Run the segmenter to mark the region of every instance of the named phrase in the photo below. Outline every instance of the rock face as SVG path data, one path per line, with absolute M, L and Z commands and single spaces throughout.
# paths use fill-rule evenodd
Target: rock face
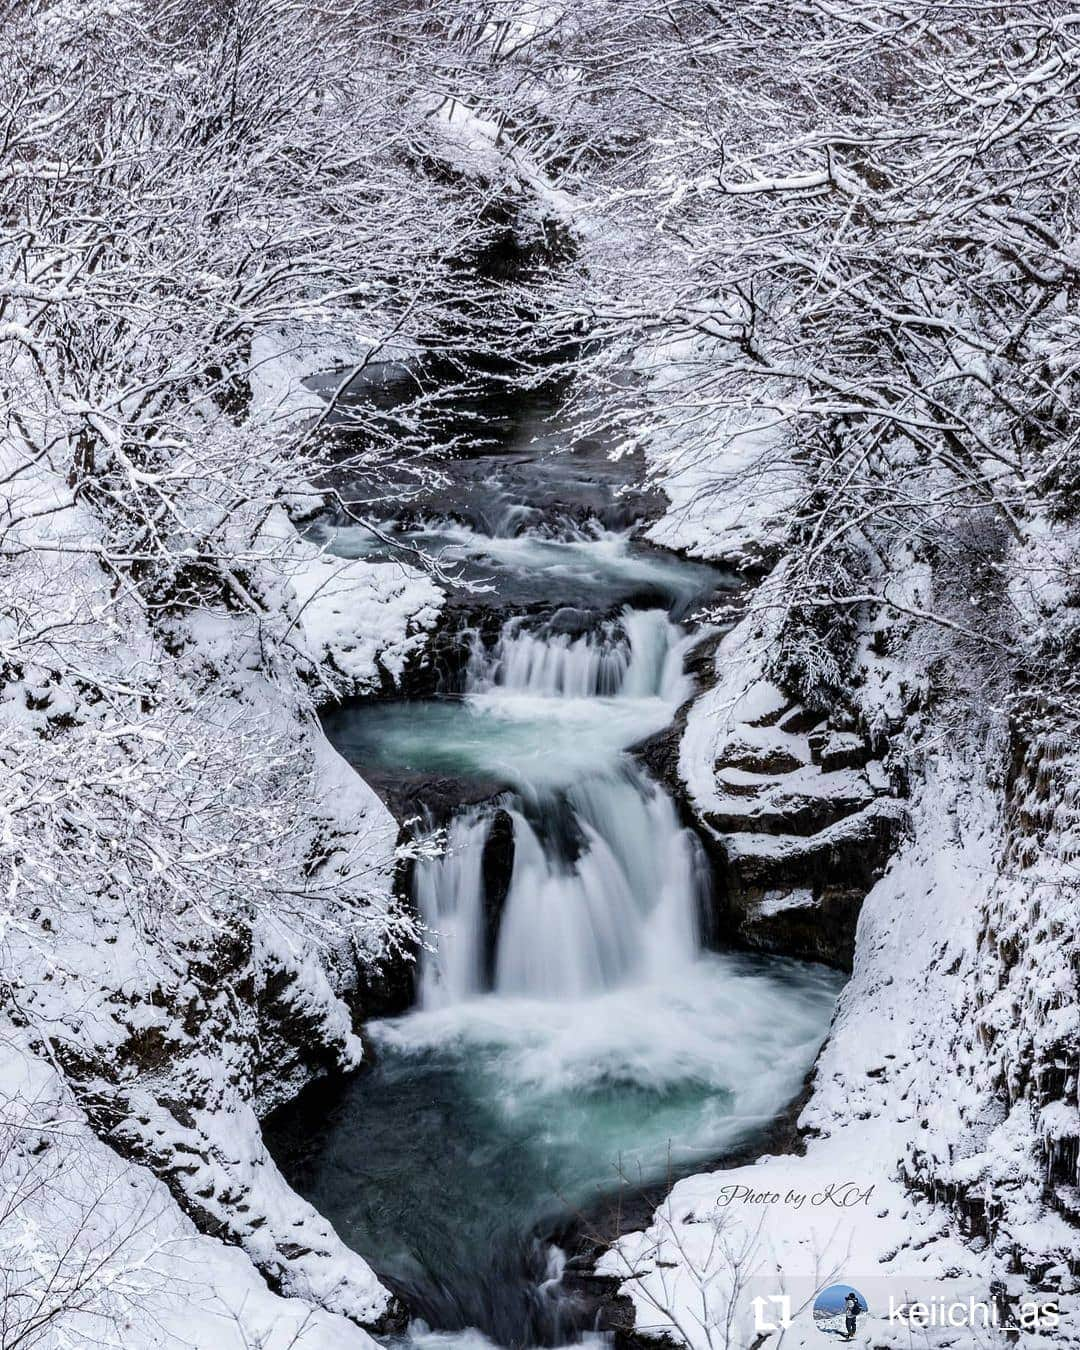
M 903 808 L 889 793 L 889 779 L 881 760 L 872 759 L 870 746 L 858 735 L 830 728 L 827 719 L 790 704 L 775 717 L 742 726 L 727 740 L 713 766 L 719 805 L 702 816 L 723 858 L 720 923 L 753 947 L 851 969 L 857 920 L 863 898 L 884 870 L 903 821 Z
M 874 751 L 885 747 L 858 730 L 855 717 L 843 707 L 826 713 L 801 706 L 765 676 L 762 649 L 739 624 L 716 648 L 710 688 L 689 708 L 679 748 L 679 774 L 686 786 L 687 803 L 704 834 L 716 866 L 715 927 L 718 934 L 764 951 L 823 962 L 850 971 L 862 899 L 883 873 L 906 817 L 885 763 Z M 651 763 L 670 757 L 670 747 L 646 747 Z
M 318 1073 L 359 1068 L 363 1050 L 316 959 L 290 962 L 277 946 L 253 941 L 250 933 L 237 931 L 202 949 L 189 948 L 182 983 L 156 985 L 149 1001 L 129 1007 L 115 1002 L 115 1044 L 81 1051 L 71 1042 L 62 1049 L 61 1064 L 96 1133 L 123 1157 L 155 1172 L 201 1232 L 244 1249 L 275 1292 L 308 1300 L 375 1333 L 400 1329 L 404 1321 L 400 1302 L 377 1281 L 366 1261 L 346 1247 L 328 1222 L 290 1189 L 263 1144 L 257 1113 L 283 1101 Z

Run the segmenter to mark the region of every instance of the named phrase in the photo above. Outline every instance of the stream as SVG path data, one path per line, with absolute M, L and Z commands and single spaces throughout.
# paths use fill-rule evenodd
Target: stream
M 569 448 L 551 394 L 492 398 L 490 446 L 455 462 L 448 484 L 394 515 L 392 491 L 382 505 L 381 532 L 432 554 L 486 591 L 452 597 L 458 620 L 455 651 L 430 697 L 357 701 L 325 715 L 325 730 L 339 750 L 391 800 L 405 782 L 426 829 L 444 828 L 447 851 L 412 868 L 412 897 L 428 931 L 411 1010 L 366 1026 L 378 1063 L 343 1082 L 315 1084 L 266 1123 L 267 1142 L 288 1179 L 405 1300 L 414 1318 L 406 1339 L 416 1345 L 562 1345 L 590 1333 L 589 1314 L 564 1287 L 560 1234 L 604 1198 L 684 1175 L 754 1141 L 796 1095 L 826 1032 L 841 978 L 819 966 L 706 947 L 711 883 L 704 851 L 668 793 L 628 751 L 667 726 L 694 689 L 684 663 L 698 640 L 693 612 L 736 581 L 719 570 L 670 555 L 634 539 L 634 524 L 655 507 L 633 486 L 642 466 L 629 459 L 613 462 L 596 442 Z M 335 554 L 391 559 L 386 544 L 355 524 L 323 520 L 316 531 Z

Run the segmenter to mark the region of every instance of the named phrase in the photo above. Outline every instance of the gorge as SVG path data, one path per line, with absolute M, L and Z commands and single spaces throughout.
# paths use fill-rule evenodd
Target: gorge
M 323 715 L 331 742 L 392 801 L 421 809 L 415 830 L 442 832 L 441 852 L 414 861 L 408 887 L 425 929 L 411 1010 L 367 1025 L 377 1065 L 336 1085 L 316 1084 L 268 1121 L 267 1142 L 289 1180 L 402 1297 L 421 1328 L 486 1335 L 500 1345 L 559 1344 L 588 1331 L 597 1312 L 562 1286 L 559 1236 L 576 1214 L 623 1189 L 654 1188 L 758 1137 L 798 1092 L 825 1032 L 841 977 L 824 967 L 731 949 L 731 934 L 716 931 L 710 862 L 664 785 L 650 776 L 631 747 L 665 728 L 694 691 L 684 658 L 708 634 L 693 621 L 697 610 L 736 584 L 733 575 L 638 542 L 624 503 L 641 463 L 614 463 L 593 445 L 570 449 L 549 394 L 545 406 L 511 405 L 499 420 L 499 444 L 463 462 L 471 492 L 454 497 L 452 516 L 410 511 L 407 540 L 491 589 L 459 596 L 434 689 L 427 697 L 366 699 Z M 331 551 L 394 560 L 394 549 L 354 525 L 323 522 L 315 530 Z M 397 521 L 379 528 L 393 541 Z

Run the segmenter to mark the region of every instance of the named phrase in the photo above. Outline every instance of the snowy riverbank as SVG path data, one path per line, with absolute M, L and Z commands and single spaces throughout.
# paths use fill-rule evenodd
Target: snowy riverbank
M 1050 1073 L 1061 1027 L 1041 1031 L 1058 977 L 1037 958 L 1017 916 L 1025 902 L 1048 908 L 1043 941 L 1053 942 L 1063 903 L 1059 851 L 1068 849 L 1071 814 L 1059 811 L 1037 868 L 1002 869 L 1017 850 L 1017 804 L 1038 799 L 1038 748 L 1008 795 L 995 767 L 1002 754 L 1000 731 L 947 732 L 926 707 L 926 684 L 916 626 L 903 616 L 881 617 L 858 637 L 844 731 L 827 731 L 824 715 L 808 716 L 768 675 L 786 605 L 783 559 L 750 597 L 748 614 L 724 638 L 716 655 L 716 682 L 694 701 L 682 740 L 678 767 L 697 817 L 726 854 L 731 886 L 752 898 L 735 916 L 752 942 L 790 941 L 792 912 L 839 938 L 827 892 L 860 873 L 868 849 L 877 852 L 880 879 L 860 892 L 853 967 L 799 1119 L 801 1151 L 679 1181 L 647 1229 L 617 1241 L 597 1265 L 632 1302 L 637 1332 L 699 1347 L 779 1341 L 798 1346 L 821 1343 L 811 1310 L 816 1293 L 837 1279 L 854 1284 L 871 1300 L 871 1317 L 861 1320 L 856 1344 L 909 1345 L 914 1330 L 926 1345 L 956 1345 L 957 1325 L 974 1327 L 966 1344 L 983 1334 L 978 1322 L 923 1326 L 885 1315 L 890 1301 L 974 1302 L 1003 1319 L 1029 1317 L 1025 1344 L 1075 1343 L 1077 1309 L 1068 1271 L 1077 1258 L 1076 1230 L 1053 1204 L 1037 1160 L 1039 1131 L 1051 1136 L 1072 1113 L 1039 1107 L 1039 1093 L 1017 1080 L 1011 1110 L 1002 1100 L 999 1066 L 984 1048 L 1000 1038 L 1026 1056 L 1044 1054 L 1042 1073 Z M 770 499 L 691 518 L 684 508 L 687 467 L 664 453 L 661 468 L 674 464 L 668 516 L 651 530 L 652 537 L 679 541 L 696 556 L 757 558 L 775 547 Z M 1024 954 L 1026 975 L 995 987 L 980 971 L 1005 931 Z M 900 564 L 897 592 L 916 612 L 926 601 L 927 576 Z M 789 1296 L 793 1323 L 783 1330 L 772 1297 Z M 846 818 L 837 824 L 828 801 L 837 791 L 849 801 Z M 746 441 L 748 482 L 762 450 Z M 807 812 L 813 823 L 792 833 L 785 820 Z M 1034 1307 L 1047 1309 L 1040 1332 L 1029 1324 Z M 908 785 L 906 800 L 897 800 L 890 780 Z M 869 827 L 874 819 L 889 821 L 884 838 Z M 816 880 L 799 889 L 800 868 Z
M 135 605 L 108 609 L 99 525 L 60 475 L 43 465 L 8 482 L 9 545 L 23 545 L 21 568 L 9 568 L 10 597 L 54 595 L 53 630 L 6 688 L 1 733 L 9 750 L 24 742 L 56 793 L 74 790 L 71 825 L 98 837 L 102 874 L 65 875 L 62 851 L 23 866 L 51 868 L 65 901 L 6 926 L 5 964 L 18 975 L 14 1016 L 4 1021 L 3 1089 L 10 1144 L 0 1160 L 5 1192 L 37 1184 L 40 1167 L 65 1172 L 67 1201 L 21 1217 L 48 1230 L 33 1253 L 17 1233 L 4 1239 L 14 1269 L 54 1266 L 57 1284 L 73 1278 L 65 1251 L 101 1253 L 116 1294 L 70 1331 L 90 1339 L 107 1314 L 126 1318 L 125 1347 L 166 1344 L 183 1329 L 201 1346 L 290 1345 L 303 1328 L 303 1344 L 362 1347 L 371 1343 L 355 1324 L 377 1325 L 392 1305 L 370 1269 L 284 1181 L 262 1144 L 258 1116 L 322 1071 L 357 1067 L 365 1054 L 343 999 L 360 964 L 379 960 L 397 930 L 392 893 L 398 826 L 376 795 L 330 746 L 311 711 L 311 698 L 376 688 L 398 676 L 442 603 L 438 590 L 419 572 L 330 559 L 301 537 L 280 507 L 270 511 L 244 564 L 260 599 L 255 613 L 219 605 L 151 624 Z M 130 908 L 122 870 L 140 866 L 139 821 L 176 774 L 190 819 L 175 838 L 160 837 L 148 845 L 195 869 L 218 856 L 239 896 L 161 891 L 154 912 Z M 96 684 L 142 686 L 151 705 L 141 720 L 127 723 L 102 710 L 88 691 Z M 215 813 L 228 803 L 245 837 L 238 848 L 215 835 Z M 79 653 L 80 677 L 57 678 L 56 653 L 74 641 Z M 163 689 L 183 691 L 179 708 L 153 709 Z M 40 1165 L 26 1139 L 57 1139 Z M 102 775 L 89 802 L 78 785 L 81 773 Z M 25 821 L 41 808 L 28 794 L 13 819 Z M 8 619 L 3 637 L 18 642 L 17 619 Z M 162 1278 L 178 1264 L 186 1272 L 180 1284 Z M 120 618 L 126 625 L 122 652 L 113 641 Z M 144 1308 L 145 1322 L 117 1309 Z

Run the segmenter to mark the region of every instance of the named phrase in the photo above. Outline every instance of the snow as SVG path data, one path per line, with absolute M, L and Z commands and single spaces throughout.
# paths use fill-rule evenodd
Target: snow
M 707 1346 L 731 1316 L 738 1331 L 736 1345 L 754 1341 L 753 1297 L 788 1293 L 796 1316 L 783 1341 L 795 1346 L 820 1344 L 811 1309 L 816 1292 L 839 1279 L 856 1286 L 870 1301 L 871 1317 L 860 1320 L 859 1344 L 907 1346 L 911 1331 L 877 1315 L 889 1298 L 988 1298 L 992 1267 L 990 1256 L 967 1245 L 949 1212 L 907 1191 L 898 1174 L 907 1146 L 921 1127 L 919 1116 L 937 1096 L 939 1076 L 951 1070 L 932 1034 L 950 1021 L 959 989 L 950 969 L 953 958 L 975 941 L 975 916 L 993 849 L 992 807 L 956 782 L 955 767 L 945 762 L 929 769 L 914 838 L 863 902 L 852 978 L 841 996 L 833 1028 L 816 1068 L 813 1094 L 799 1121 L 810 1133 L 805 1156 L 766 1156 L 749 1166 L 692 1177 L 677 1184 L 645 1232 L 624 1238 L 602 1258 L 599 1270 L 625 1279 L 620 1289 L 634 1301 L 639 1331 L 670 1334 L 692 1346 Z M 779 1195 L 774 1203 L 724 1202 L 733 1186 Z M 849 1185 L 869 1197 L 844 1206 L 824 1198 L 830 1185 Z M 926 1333 L 929 1346 L 955 1343 L 956 1330 Z M 945 804 L 952 803 L 971 825 L 961 834 Z M 789 1195 L 807 1197 L 796 1209 Z
M 456 169 L 470 176 L 481 175 L 505 186 L 527 190 L 528 196 L 542 208 L 545 215 L 568 222 L 582 213 L 582 206 L 567 192 L 555 186 L 530 155 L 514 144 L 510 136 L 501 134 L 497 122 L 481 115 L 460 99 L 430 97 L 426 110 L 437 133 L 443 156 Z
M 647 535 L 656 544 L 696 557 L 756 567 L 782 545 L 805 484 L 784 448 L 783 420 L 701 399 L 693 389 L 695 375 L 722 361 L 727 348 L 724 340 L 698 333 L 688 337 L 670 337 L 635 351 L 634 366 L 646 381 L 650 397 L 663 408 L 660 429 L 651 424 L 640 440 L 651 474 L 668 499 L 669 506 Z M 727 316 L 711 301 L 703 300 L 693 309 L 696 324 L 713 317 L 721 327 Z
M 397 684 L 409 659 L 420 653 L 443 605 L 443 592 L 425 572 L 400 562 L 339 558 L 309 539 L 301 538 L 283 510 L 276 508 L 270 514 L 262 532 L 293 592 L 295 620 L 311 663 L 332 680 L 336 693 L 353 695 L 377 691 L 385 678 Z
M 772 644 L 776 641 L 779 613 L 762 607 L 736 625 L 722 639 L 714 657 L 715 681 L 691 706 L 680 747 L 679 770 L 699 817 L 719 810 L 729 799 L 722 797 L 714 768 L 729 743 L 748 743 L 762 749 L 783 749 L 804 763 L 810 754 L 804 737 L 783 733 L 773 724 L 791 704 L 791 700 L 765 673 Z M 767 584 L 772 588 L 782 585 L 783 564 L 774 571 Z
M 914 1299 L 993 1303 L 992 1285 L 1006 1288 L 1013 1310 L 1056 1301 L 1067 1315 L 1059 1328 L 1029 1333 L 1029 1344 L 1078 1343 L 1071 1275 L 1080 1245 L 1064 1214 L 1048 1209 L 1038 1139 L 1075 1141 L 1078 1120 L 1071 1100 L 1038 1109 L 1017 1073 L 1011 1107 L 1000 1098 L 1012 1064 L 1052 1063 L 1076 1035 L 1075 995 L 1068 980 L 1072 885 L 1063 877 L 1077 814 L 1068 788 L 1074 755 L 1052 737 L 1031 766 L 1026 810 L 1056 831 L 1028 850 L 1026 876 L 1000 864 L 1008 844 L 1000 787 L 977 766 L 994 762 L 994 749 L 946 732 L 913 744 L 897 731 L 924 676 L 911 624 L 891 622 L 883 656 L 874 637 L 882 619 L 857 644 L 855 701 L 866 727 L 891 733 L 908 757 L 911 799 L 892 799 L 884 765 L 823 773 L 810 764 L 807 737 L 784 730 L 793 702 L 767 677 L 769 655 L 776 638 L 785 565 L 782 561 L 717 648 L 714 684 L 694 700 L 680 747 L 680 771 L 700 821 L 725 815 L 733 829 L 720 835 L 729 862 L 741 876 L 754 861 L 761 876 L 853 833 L 873 813 L 906 816 L 909 827 L 887 871 L 865 898 L 858 923 L 853 974 L 844 991 L 798 1124 L 806 1137 L 804 1156 L 764 1156 L 750 1166 L 704 1174 L 679 1182 L 645 1231 L 622 1238 L 599 1262 L 634 1303 L 637 1330 L 705 1348 L 731 1332 L 733 1344 L 755 1343 L 754 1298 L 788 1294 L 795 1314 L 784 1345 L 821 1344 L 811 1310 L 815 1293 L 838 1278 L 856 1286 L 871 1303 L 855 1337 L 858 1344 L 908 1346 L 913 1328 L 881 1311 Z M 753 831 L 754 815 L 771 796 L 779 817 L 800 798 L 788 784 L 851 804 L 864 792 L 870 803 L 809 836 Z M 963 1226 L 949 1195 L 994 1196 L 1001 1216 L 992 1242 Z M 808 904 L 810 891 L 766 889 L 755 905 L 759 917 Z M 918 1331 L 919 1343 L 942 1346 L 977 1342 L 979 1335 L 933 1324 Z M 831 1183 L 851 1182 L 870 1198 L 838 1210 L 821 1197 Z M 857 751 L 863 738 L 831 731 L 815 744 L 818 753 Z M 900 564 L 897 589 L 917 596 L 926 573 Z M 770 1203 L 725 1203 L 733 1186 L 781 1197 Z M 1076 1189 L 1066 1180 L 1058 1195 L 1067 1208 Z M 1063 785 L 1059 797 L 1046 792 L 1050 780 Z
M 663 517 L 650 528 L 647 536 L 655 543 L 693 556 L 740 563 L 755 560 L 781 541 L 800 486 L 795 472 L 772 456 L 776 438 L 765 429 L 735 429 L 706 458 L 693 441 L 680 448 L 676 437 L 649 457 L 657 459 L 664 454 L 663 489 L 671 502 Z
M 752 827 L 755 817 L 768 813 L 793 812 L 800 797 L 827 805 L 841 805 L 853 810 L 869 803 L 874 793 L 866 774 L 860 770 L 844 769 L 826 772 L 814 764 L 786 773 L 777 782 L 763 781 L 761 775 L 725 766 L 716 773 L 716 801 L 725 816 L 744 817 L 747 825 Z
M 301 537 L 280 507 L 273 509 L 247 565 L 258 568 L 264 610 L 239 612 L 209 603 L 149 626 L 145 609 L 125 593 L 113 596 L 101 564 L 103 527 L 45 458 L 30 466 L 19 448 L 0 443 L 7 529 L 0 644 L 12 668 L 0 701 L 0 752 L 9 778 L 0 834 L 7 892 L 2 924 L 11 1000 L 34 1034 L 5 1025 L 0 1037 L 0 1134 L 45 1102 L 59 1102 L 64 1124 L 45 1123 L 65 1183 L 33 1194 L 0 1231 L 13 1270 L 22 1255 L 40 1264 L 64 1249 L 69 1228 L 77 1252 L 85 1212 L 104 1234 L 132 1229 L 122 1267 L 106 1266 L 81 1319 L 58 1324 L 49 1350 L 104 1340 L 103 1316 L 125 1347 L 363 1349 L 373 1342 L 356 1324 L 377 1322 L 391 1301 L 371 1270 L 285 1182 L 262 1143 L 258 1116 L 325 1067 L 356 1068 L 365 1054 L 341 995 L 353 961 L 377 959 L 396 923 L 391 902 L 398 829 L 386 806 L 326 742 L 298 676 L 336 694 L 370 688 L 399 675 L 435 617 L 440 596 L 428 577 L 413 570 L 332 559 Z M 173 838 L 140 808 L 175 781 L 190 817 Z M 215 791 L 234 833 L 227 846 L 214 839 Z M 274 895 L 276 866 L 303 870 L 288 896 Z M 0 1171 L 34 1166 L 18 1147 L 0 1151 Z M 129 703 L 124 713 L 87 693 L 97 688 Z M 266 661 L 268 639 L 294 663 Z M 60 834 L 28 833 L 37 819 Z M 63 830 L 83 832 L 60 846 Z M 212 1234 L 200 1237 L 189 1214 Z
M 242 1251 L 200 1234 L 180 1211 L 166 1187 L 144 1167 L 129 1164 L 101 1142 L 47 1061 L 29 1051 L 22 1033 L 5 1021 L 0 1027 L 0 1079 L 5 1093 L 0 1125 L 0 1187 L 12 1206 L 0 1231 L 0 1262 L 5 1270 L 5 1324 L 14 1332 L 31 1302 L 49 1314 L 40 1345 L 52 1350 L 68 1350 L 92 1344 L 121 1345 L 127 1350 L 277 1350 L 373 1350 L 376 1342 L 353 1323 L 301 1300 L 273 1294 Z M 39 1193 L 36 1183 L 60 1175 L 64 1186 Z
M 789 891 L 778 890 L 765 892 L 757 907 L 757 913 L 763 917 L 773 916 L 787 911 L 810 907 L 815 903 L 812 888 L 794 888 Z

